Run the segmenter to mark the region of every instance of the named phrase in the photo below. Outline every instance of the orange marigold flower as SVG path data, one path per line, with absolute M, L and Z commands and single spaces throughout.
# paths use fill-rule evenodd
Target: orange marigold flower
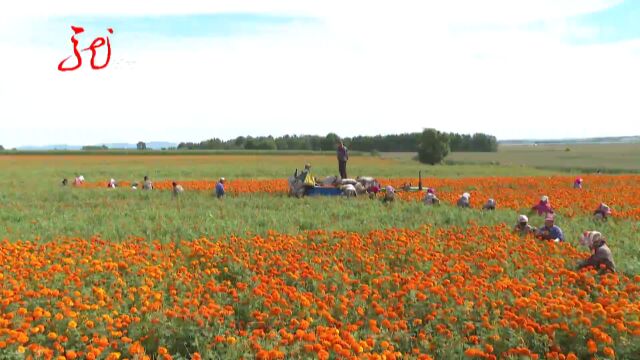
M 605 347 L 603 350 L 603 354 L 608 357 L 613 358 L 615 356 L 615 352 L 612 348 L 608 347 Z

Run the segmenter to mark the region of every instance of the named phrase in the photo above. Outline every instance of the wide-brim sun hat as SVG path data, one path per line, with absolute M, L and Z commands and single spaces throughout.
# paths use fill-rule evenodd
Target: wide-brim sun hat
M 518 218 L 518 222 L 521 223 L 528 223 L 528 217 L 525 215 L 519 215 Z
M 547 202 L 549 201 L 549 197 L 545 195 L 541 197 L 541 201 L 543 202 Z

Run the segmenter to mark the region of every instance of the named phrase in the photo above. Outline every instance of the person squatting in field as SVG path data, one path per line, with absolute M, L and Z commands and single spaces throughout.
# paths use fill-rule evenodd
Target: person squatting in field
M 531 208 L 531 213 L 536 213 L 541 216 L 545 216 L 548 214 L 553 214 L 554 212 L 550 204 L 549 197 L 545 195 L 541 197 L 541 199 L 538 204 L 537 204 Z
M 458 200 L 457 202 L 457 206 L 461 208 L 469 208 L 470 206 L 470 195 L 468 192 L 464 192 Z
M 528 224 L 528 217 L 525 215 L 519 215 L 517 219 L 517 223 L 514 227 L 513 232 L 520 235 L 521 236 L 526 236 L 530 234 L 535 234 L 536 230 L 536 228 Z
M 485 204 L 483 206 L 483 210 L 495 210 L 496 208 L 496 202 L 493 198 L 489 198 Z
M 383 198 L 382 201 L 384 203 L 394 202 L 395 200 L 395 190 L 391 185 L 387 185 L 385 188 L 385 193 Z
M 611 209 L 605 204 L 603 203 L 602 202 L 594 212 L 594 218 L 597 220 L 607 220 L 612 214 Z
M 582 189 L 583 181 L 583 179 L 581 178 L 576 178 L 573 185 L 574 189 Z
M 143 190 L 153 190 L 153 183 L 149 180 L 148 176 L 145 175 L 143 181 Z
M 172 192 L 174 196 L 177 196 L 183 193 L 184 192 L 184 188 L 181 185 L 174 181 L 173 183 L 172 181 Z
M 544 226 L 537 230 L 536 236 L 541 240 L 545 240 L 557 242 L 564 242 L 564 237 L 562 229 L 555 224 L 555 218 L 553 214 L 546 214 Z
M 580 269 L 591 266 L 602 273 L 608 271 L 615 272 L 615 265 L 611 251 L 607 244 L 605 239 L 600 232 L 594 231 L 585 231 L 580 239 L 580 244 L 590 249 L 593 253 L 589 258 L 579 262 L 577 268 Z
M 76 176 L 74 180 L 74 186 L 79 186 L 83 184 L 85 180 L 84 176 L 80 175 L 78 176 Z
M 426 205 L 439 205 L 440 203 L 440 199 L 436 196 L 435 191 L 434 189 L 430 188 L 428 188 L 425 196 L 422 202 Z

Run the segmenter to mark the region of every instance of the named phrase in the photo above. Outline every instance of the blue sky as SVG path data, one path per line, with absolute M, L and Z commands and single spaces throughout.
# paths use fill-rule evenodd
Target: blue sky
M 171 15 L 151 16 L 71 16 L 54 18 L 48 21 L 47 27 L 58 30 L 65 29 L 65 25 L 72 24 L 81 24 L 87 29 L 105 29 L 110 27 L 118 30 L 118 34 L 127 37 L 143 34 L 165 40 L 165 38 L 208 38 L 259 35 L 274 29 L 283 28 L 295 23 L 313 24 L 315 20 L 311 18 L 249 13 L 216 13 L 212 14 Z
M 0 100 L 0 144 L 6 146 L 116 142 L 135 142 L 139 140 L 197 141 L 213 137 L 230 138 L 242 135 L 280 135 L 288 133 L 336 133 L 346 136 L 420 131 L 424 126 L 465 133 L 486 132 L 502 138 L 547 138 L 637 135 L 640 112 L 635 95 L 640 78 L 640 2 L 631 0 L 457 0 L 428 2 L 413 0 L 400 2 L 355 0 L 351 1 L 269 0 L 226 1 L 186 0 L 178 4 L 167 0 L 112 1 L 74 0 L 27 0 L 0 2 L 0 53 L 12 55 L 0 58 Z M 88 46 L 93 38 L 107 35 L 106 28 L 111 26 L 112 61 L 106 69 L 96 72 L 84 65 L 78 71 L 61 73 L 56 70 L 58 62 L 71 54 L 71 25 L 83 26 L 87 32 L 79 36 L 82 48 Z
M 640 2 L 631 0 L 627 0 L 619 4 L 598 12 L 577 16 L 574 18 L 575 26 L 586 28 L 593 32 L 588 36 L 569 39 L 579 44 L 607 43 L 631 40 L 640 38 Z

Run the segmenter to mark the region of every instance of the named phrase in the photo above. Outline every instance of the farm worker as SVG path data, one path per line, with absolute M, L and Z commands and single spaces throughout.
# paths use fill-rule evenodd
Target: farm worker
M 348 153 L 348 149 L 345 147 L 343 142 L 339 141 L 337 149 L 337 156 L 339 168 L 340 177 L 343 179 L 347 179 L 347 172 L 346 168 L 348 159 L 349 157 Z
M 224 182 L 225 184 L 225 178 L 223 177 L 221 177 L 215 186 L 215 194 L 217 198 L 221 198 L 224 197 L 225 193 Z
M 389 185 L 385 187 L 385 194 L 382 200 L 385 203 L 389 202 L 393 202 L 395 199 L 395 189 L 390 185 Z
M 483 206 L 483 210 L 495 210 L 496 208 L 496 202 L 493 198 L 489 198 L 485 204 Z
M 376 181 L 374 180 L 369 186 L 367 189 L 367 193 L 368 193 L 370 198 L 373 199 L 375 198 L 380 190 L 380 184 Z
M 315 186 L 316 184 L 314 176 L 311 173 L 311 166 L 308 162 L 305 166 L 298 179 L 302 181 L 303 188 L 304 192 L 303 195 L 306 195 L 307 191 Z
M 173 194 L 174 196 L 178 196 L 178 195 L 183 193 L 184 191 L 183 187 L 179 184 L 178 185 L 175 181 L 173 182 L 172 183 L 172 188 Z
M 110 188 L 116 188 L 117 186 L 115 179 L 111 178 L 109 182 L 108 183 L 107 187 Z
M 547 214 L 553 214 L 554 212 L 552 208 L 551 207 L 548 196 L 547 197 L 546 195 L 541 197 L 541 199 L 538 204 L 537 204 L 531 208 L 531 212 L 537 212 L 538 215 L 543 216 Z
M 84 182 L 84 176 L 80 175 L 81 176 L 76 176 L 75 180 L 74 181 L 74 185 L 77 186 L 82 185 Z
M 351 184 L 345 184 L 347 185 L 342 185 L 340 188 L 344 196 L 349 197 L 357 197 L 357 191 L 355 186 Z M 359 185 L 363 186 L 360 184 L 359 184 Z
M 67 186 L 68 182 L 67 178 L 64 178 L 62 181 L 62 186 Z
M 580 239 L 580 244 L 590 249 L 594 253 L 587 259 L 578 263 L 578 270 L 587 267 L 591 266 L 602 272 L 601 266 L 604 266 L 604 271 L 608 271 L 615 272 L 615 265 L 611 251 L 607 244 L 605 239 L 600 232 L 594 231 L 585 231 Z
M 612 214 L 611 209 L 605 204 L 603 203 L 602 202 L 594 212 L 594 217 L 599 220 L 607 220 L 609 216 L 613 215 Z
M 310 174 L 311 165 L 307 163 L 302 171 L 298 174 L 297 169 L 293 176 L 288 179 L 290 190 L 289 195 L 299 197 L 306 195 L 307 191 L 315 186 L 315 178 Z
M 428 195 L 430 193 L 435 195 L 435 189 L 433 188 L 428 188 L 427 191 Z
M 133 183 L 132 184 L 132 188 L 133 190 L 137 190 L 138 184 L 139 183 L 135 182 Z
M 513 230 L 513 231 L 521 236 L 526 236 L 526 235 L 535 233 L 536 229 L 530 225 L 528 223 L 528 217 L 525 215 L 519 215 L 517 221 L 517 222 Z
M 574 189 L 582 189 L 583 178 L 576 178 L 573 185 Z
M 457 202 L 457 206 L 463 208 L 469 208 L 470 206 L 470 195 L 468 192 L 464 192 Z
M 425 205 L 439 205 L 440 201 L 437 197 L 433 192 L 427 192 L 427 193 L 424 198 L 423 201 Z
M 544 226 L 537 231 L 537 237 L 543 240 L 550 240 L 556 242 L 560 242 L 564 241 L 564 236 L 561 228 L 554 224 L 555 218 L 553 214 L 546 214 Z
M 153 183 L 149 180 L 148 176 L 145 175 L 144 177 L 143 186 L 143 190 L 153 190 Z
M 302 194 L 302 190 L 303 188 L 302 183 L 303 182 L 298 179 L 299 175 L 298 176 L 297 168 L 294 174 L 294 175 L 288 178 L 289 190 L 289 196 L 293 196 L 300 197 Z

